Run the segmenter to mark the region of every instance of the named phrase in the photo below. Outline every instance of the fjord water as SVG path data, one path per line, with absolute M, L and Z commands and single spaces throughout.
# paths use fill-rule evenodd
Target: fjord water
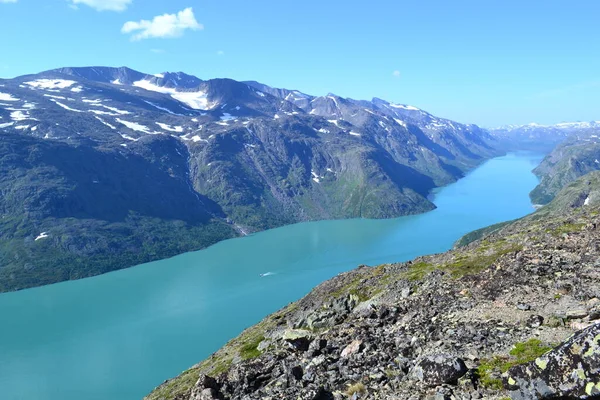
M 73 400 L 125 400 L 140 399 L 165 379 L 176 375 L 216 350 L 228 340 L 266 315 L 299 298 L 320 282 L 357 265 L 404 261 L 420 255 L 445 251 L 462 235 L 477 228 L 523 216 L 534 211 L 527 195 L 539 181 L 530 171 L 541 161 L 541 154 L 515 153 L 488 161 L 461 180 L 438 191 L 434 199 L 437 209 L 425 214 L 388 220 L 362 220 L 325 221 L 297 224 L 219 243 L 208 249 L 92 278 L 0 295 L 0 399 Z

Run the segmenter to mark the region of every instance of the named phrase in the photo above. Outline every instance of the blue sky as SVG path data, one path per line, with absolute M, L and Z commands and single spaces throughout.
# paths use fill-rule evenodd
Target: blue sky
M 600 120 L 600 32 L 598 25 L 600 2 L 595 0 L 543 1 L 486 0 L 428 1 L 380 0 L 362 1 L 306 0 L 300 1 L 272 0 L 0 0 L 1 77 L 12 77 L 62 66 L 125 65 L 144 72 L 183 71 L 204 79 L 226 77 L 238 80 L 257 80 L 273 86 L 291 88 L 318 95 L 330 92 L 346 97 L 365 99 L 376 97 L 417 106 L 440 116 L 487 126 L 535 122 L 549 124 L 563 121 Z

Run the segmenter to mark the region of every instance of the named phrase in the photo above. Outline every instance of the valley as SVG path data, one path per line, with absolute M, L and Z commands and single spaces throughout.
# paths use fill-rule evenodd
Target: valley
M 0 295 L 0 312 L 8 329 L 0 330 L 0 353 L 4 355 L 0 368 L 0 398 L 16 398 L 20 395 L 41 400 L 77 400 L 84 392 L 86 399 L 139 400 L 167 378 L 173 377 L 211 354 L 244 329 L 259 321 L 266 315 L 298 299 L 325 280 L 362 264 L 373 265 L 409 260 L 415 257 L 448 250 L 459 237 L 477 228 L 523 216 L 534 210 L 527 195 L 539 182 L 531 172 L 543 156 L 532 153 L 517 153 L 488 161 L 458 181 L 436 191 L 432 200 L 438 208 L 427 213 L 393 219 L 355 219 L 301 223 L 221 242 L 204 250 L 95 277 Z
M 600 91 L 597 19 L 600 2 L 458 2 L 349 2 L 94 0 L 0 0 L 0 163 L 0 400 L 600 400 Z
M 426 212 L 436 207 L 427 197 L 433 189 L 456 181 L 484 161 L 503 153 L 494 146 L 496 141 L 485 129 L 440 118 L 412 106 L 395 104 L 379 99 L 359 101 L 333 95 L 313 96 L 296 91 L 272 88 L 263 84 L 222 79 L 203 80 L 180 72 L 150 75 L 126 68 L 87 67 L 59 69 L 0 81 L 0 171 L 0 214 L 0 291 L 10 291 L 91 276 L 207 247 L 221 240 L 302 221 L 353 218 L 389 218 Z
M 533 204 L 549 204 L 562 188 L 600 166 L 596 161 L 597 123 L 572 123 L 555 126 L 514 126 L 488 130 L 440 118 L 412 106 L 395 104 L 379 99 L 360 101 L 329 95 L 319 97 L 253 82 L 240 82 L 224 79 L 204 81 L 184 73 L 145 74 L 125 68 L 63 68 L 1 82 L 0 106 L 0 152 L 2 217 L 0 235 L 0 291 L 45 286 L 0 296 L 0 310 L 11 328 L 0 334 L 0 348 L 11 368 L 0 369 L 0 395 L 75 400 L 84 391 L 87 398 L 124 400 L 141 397 L 162 381 L 211 354 L 245 328 L 310 291 L 316 285 L 356 266 L 395 263 L 461 246 L 476 246 L 486 237 L 510 230 L 512 220 L 534 212 Z M 233 341 L 220 351 L 229 355 L 218 363 L 204 363 L 156 389 L 148 399 L 186 399 L 195 389 L 197 375 L 235 366 L 241 374 L 247 364 L 231 348 Z M 574 208 L 592 205 L 596 194 L 580 191 L 550 204 L 569 203 Z M 43 373 L 46 379 L 31 386 L 28 369 L 34 364 L 46 371 L 58 360 L 67 367 Z M 222 384 L 237 397 L 234 380 Z M 86 368 L 74 368 L 73 358 L 86 363 Z

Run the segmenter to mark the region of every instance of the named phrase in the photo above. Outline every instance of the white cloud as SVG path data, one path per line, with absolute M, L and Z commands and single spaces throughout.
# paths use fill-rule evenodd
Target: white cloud
M 225 54 L 226 53 L 222 50 L 218 50 L 220 51 L 217 51 L 217 55 L 221 56 Z
M 395 77 L 400 77 L 401 75 L 400 71 L 398 70 L 394 70 L 396 71 L 393 71 L 392 75 Z
M 198 23 L 191 7 L 183 10 L 175 14 L 164 14 L 159 16 L 155 16 L 152 21 L 146 20 L 142 20 L 138 22 L 132 21 L 126 22 L 121 29 L 122 33 L 127 34 L 137 32 L 131 36 L 131 40 L 136 41 L 151 38 L 173 38 L 180 37 L 184 34 L 185 30 L 203 30 L 203 25 Z
M 122 11 L 126 10 L 127 6 L 131 4 L 132 0 L 69 0 L 75 7 L 79 4 L 83 4 L 93 8 L 99 11 Z
M 15 3 L 18 1 L 16 0 L 0 0 L 0 3 Z

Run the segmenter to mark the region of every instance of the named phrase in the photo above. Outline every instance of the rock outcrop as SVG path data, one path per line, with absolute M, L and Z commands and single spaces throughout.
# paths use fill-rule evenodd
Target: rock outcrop
M 600 323 L 596 323 L 578 333 L 556 348 L 527 364 L 515 366 L 508 371 L 506 379 L 507 386 L 511 393 L 511 398 L 515 400 L 533 400 L 543 398 L 588 398 L 600 396 Z

